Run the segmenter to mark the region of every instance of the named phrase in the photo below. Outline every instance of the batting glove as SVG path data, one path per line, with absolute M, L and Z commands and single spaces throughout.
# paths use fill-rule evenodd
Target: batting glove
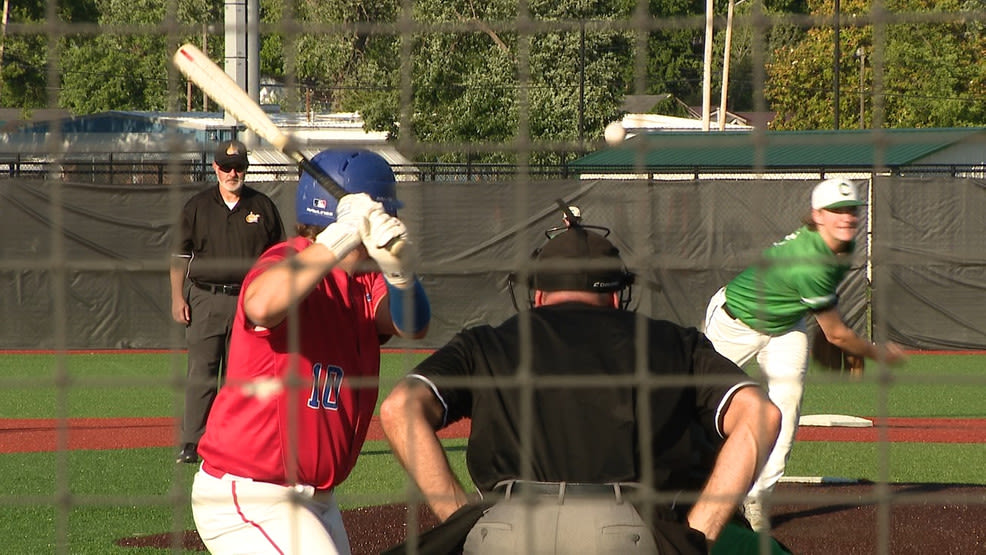
M 408 241 L 406 227 L 398 218 L 389 215 L 382 209 L 372 211 L 368 217 L 368 230 L 363 236 L 363 242 L 369 254 L 377 263 L 387 282 L 396 287 L 403 289 L 411 287 L 414 281 L 412 267 L 414 256 L 413 245 Z
M 368 216 L 373 211 L 382 210 L 382 205 L 374 201 L 365 193 L 345 195 L 338 202 L 336 210 L 336 220 L 316 236 L 315 242 L 326 246 L 335 256 L 337 260 L 341 260 L 354 248 L 360 244 L 363 234 L 369 231 Z

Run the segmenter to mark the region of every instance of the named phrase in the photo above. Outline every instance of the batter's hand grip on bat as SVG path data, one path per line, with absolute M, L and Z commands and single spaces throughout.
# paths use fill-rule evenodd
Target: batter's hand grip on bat
M 382 248 L 386 249 L 392 256 L 400 258 L 406 244 L 406 242 L 403 236 L 397 236 L 392 239 Z
M 396 237 L 388 243 L 385 247 L 389 252 L 395 256 L 399 257 L 404 249 L 406 243 L 403 237 Z

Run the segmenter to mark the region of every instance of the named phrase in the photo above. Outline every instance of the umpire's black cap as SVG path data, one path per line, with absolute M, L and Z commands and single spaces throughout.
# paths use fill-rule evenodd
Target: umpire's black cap
M 228 168 L 233 167 L 244 171 L 249 165 L 247 152 L 247 148 L 242 142 L 235 140 L 221 142 L 217 147 L 214 154 L 214 159 L 217 164 Z
M 602 235 L 581 227 L 572 227 L 549 240 L 543 247 L 534 253 L 535 265 L 531 276 L 530 285 L 532 289 L 544 291 L 588 291 L 601 293 L 619 291 L 631 284 L 634 278 L 625 268 L 619 255 L 619 250 Z

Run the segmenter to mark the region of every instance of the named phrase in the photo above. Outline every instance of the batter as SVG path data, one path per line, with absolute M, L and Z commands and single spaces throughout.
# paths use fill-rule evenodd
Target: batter
M 245 277 L 233 324 L 228 379 L 216 398 L 199 450 L 203 463 L 192 484 L 192 511 L 199 535 L 212 554 L 272 553 L 350 553 L 348 537 L 332 492 L 350 474 L 364 441 L 376 402 L 381 343 L 393 335 L 423 338 L 431 314 L 425 293 L 402 259 L 383 248 L 398 236 L 406 239 L 402 257 L 412 252 L 404 226 L 395 216 L 398 204 L 393 173 L 383 159 L 370 151 L 324 151 L 312 159 L 350 193 L 337 202 L 306 174 L 299 183 L 296 204 L 299 236 L 266 250 Z M 361 270 L 372 256 L 382 271 Z

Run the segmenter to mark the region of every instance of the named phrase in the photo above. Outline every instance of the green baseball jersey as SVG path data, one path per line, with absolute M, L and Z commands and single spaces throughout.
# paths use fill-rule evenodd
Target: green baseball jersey
M 828 309 L 837 303 L 837 288 L 849 270 L 849 256 L 855 248 L 855 243 L 850 244 L 845 256 L 837 256 L 828 246 L 817 231 L 803 227 L 766 249 L 760 262 L 747 268 L 727 284 L 725 293 L 730 313 L 754 329 L 769 334 L 783 333 L 796 325 L 808 312 Z

